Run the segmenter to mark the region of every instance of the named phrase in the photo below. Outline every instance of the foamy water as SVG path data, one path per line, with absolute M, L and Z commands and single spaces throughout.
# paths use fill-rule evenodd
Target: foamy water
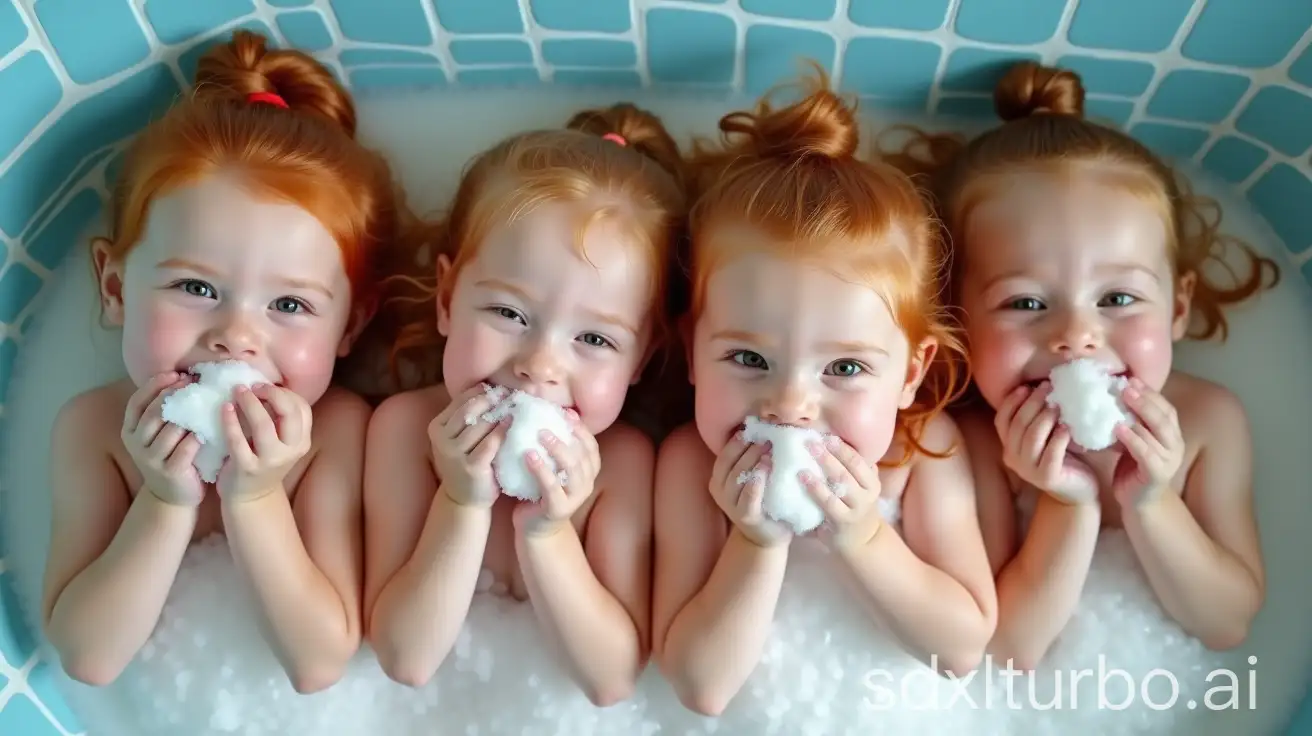
M 1245 402 L 1253 422 L 1258 513 L 1269 576 L 1267 604 L 1245 647 L 1223 658 L 1242 680 L 1240 710 L 1179 715 L 1202 733 L 1272 733 L 1285 723 L 1305 689 L 1312 656 L 1312 605 L 1305 560 L 1312 544 L 1312 505 L 1305 497 L 1302 478 L 1312 476 L 1312 457 L 1303 425 L 1312 414 L 1312 392 L 1306 389 L 1305 373 L 1312 360 L 1312 292 L 1288 264 L 1269 230 L 1245 205 L 1213 180 L 1196 176 L 1197 189 L 1222 201 L 1227 229 L 1275 255 L 1286 273 L 1280 288 L 1231 314 L 1231 338 L 1226 345 L 1183 343 L 1179 348 L 1178 366 L 1231 387 Z M 48 439 L 55 412 L 73 394 L 123 376 L 117 335 L 98 328 L 96 299 L 86 249 L 78 245 L 43 298 L 42 316 L 26 338 L 9 394 L 0 464 L 6 554 L 31 622 L 49 542 Z M 512 93 L 468 92 L 361 100 L 362 137 L 384 150 L 394 162 L 413 203 L 423 211 L 439 207 L 454 191 L 459 171 L 472 153 L 528 126 L 558 126 L 578 109 L 616 101 L 609 94 L 544 90 Z M 760 717 L 790 733 L 839 731 L 822 727 L 842 707 L 828 703 L 790 710 L 783 694 L 804 688 L 836 690 L 835 678 L 858 678 L 857 670 L 787 665 L 809 648 L 828 648 L 827 621 L 835 631 L 860 627 L 835 587 L 798 583 L 797 596 L 781 604 L 777 644 L 755 688 L 746 688 L 743 703 L 782 711 Z M 527 609 L 489 600 L 476 606 L 466 646 L 465 680 L 438 679 L 452 691 L 418 698 L 382 688 L 358 693 L 452 725 L 451 708 L 460 702 L 490 717 L 491 689 L 510 677 L 522 691 L 525 668 L 550 668 L 548 658 L 525 653 L 523 666 L 506 667 L 507 659 L 534 646 L 533 620 Z M 675 703 L 665 695 L 599 720 L 566 721 L 571 733 L 637 733 L 664 725 L 663 732 L 714 731 L 714 724 L 674 713 Z M 632 99 L 660 113 L 681 142 L 694 132 L 710 134 L 718 117 L 732 108 L 722 100 L 638 96 Z M 79 688 L 76 702 L 94 734 L 101 723 L 105 733 L 136 733 L 110 696 L 133 689 L 126 686 L 101 695 Z M 240 701 L 218 704 L 206 723 L 172 724 L 184 733 L 221 732 L 240 715 Z M 524 711 L 524 719 L 542 718 L 546 734 L 545 721 L 583 712 L 542 705 L 549 691 L 535 685 L 528 690 L 539 702 Z M 259 691 L 263 683 L 218 684 L 241 676 L 215 665 L 213 681 L 199 675 L 195 686 L 216 685 L 233 697 L 246 686 Z M 1134 637 L 1131 619 L 1117 619 L 1102 636 L 1105 648 Z M 1016 715 L 1002 732 L 1041 732 L 1040 716 Z M 221 554 L 194 562 L 214 581 Z M 197 598 L 178 602 L 178 611 L 205 611 Z M 155 704 L 182 698 L 176 691 L 156 690 Z M 1256 708 L 1250 710 L 1249 671 L 1256 672 Z M 731 725 L 751 720 L 726 719 L 719 733 L 743 733 Z M 823 564 L 808 558 L 797 561 L 798 572 Z M 849 660 L 854 667 L 869 669 L 872 659 Z M 508 722 L 504 729 L 480 733 L 520 733 Z M 1172 671 L 1172 661 L 1148 664 Z M 340 702 L 351 693 L 332 691 Z M 751 733 L 771 731 L 758 723 Z M 1108 550 L 1110 570 L 1117 552 Z

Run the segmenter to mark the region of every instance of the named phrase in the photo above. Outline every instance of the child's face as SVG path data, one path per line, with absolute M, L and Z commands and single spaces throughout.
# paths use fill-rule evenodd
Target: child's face
M 153 201 L 143 238 L 120 263 L 108 257 L 104 242 L 96 246 L 95 256 L 106 317 L 122 327 L 124 362 L 136 386 L 160 372 L 182 371 L 199 362 L 240 359 L 312 403 L 328 389 L 336 358 L 347 353 L 353 335 L 347 333 L 352 313 L 350 289 L 337 243 L 317 219 L 298 206 L 255 199 L 235 177 L 210 177 Z
M 448 392 L 454 396 L 482 382 L 522 390 L 575 410 L 590 433 L 600 433 L 617 419 L 630 385 L 638 379 L 647 358 L 650 327 L 647 323 L 654 274 L 649 263 L 614 223 L 604 219 L 589 226 L 583 243 L 586 261 L 575 248 L 577 218 L 565 206 L 544 206 L 513 225 L 495 229 L 458 274 L 449 306 L 438 305 L 438 329 L 446 339 L 442 366 Z M 443 257 L 439 265 L 443 276 L 450 263 Z
M 758 416 L 765 421 L 819 430 L 839 436 L 871 463 L 880 460 L 891 445 L 898 409 L 908 407 L 922 378 L 924 361 L 933 353 L 912 349 L 881 297 L 868 286 L 815 266 L 766 254 L 748 253 L 720 265 L 708 280 L 703 308 L 693 329 L 691 367 L 697 427 L 708 448 L 717 454 L 747 416 Z
M 1084 356 L 1108 362 L 1114 372 L 1137 377 L 1156 390 L 1163 385 L 1171 369 L 1173 341 L 1183 336 L 1187 323 L 1191 281 L 1185 278 L 1176 290 L 1167 247 L 1167 235 L 1162 217 L 1147 203 L 1113 186 L 1086 179 L 1053 179 L 1037 174 L 1018 174 L 1010 190 L 986 201 L 972 215 L 965 234 L 960 298 L 964 309 L 974 380 L 985 400 L 996 408 L 1017 385 L 1041 383 L 1055 366 Z

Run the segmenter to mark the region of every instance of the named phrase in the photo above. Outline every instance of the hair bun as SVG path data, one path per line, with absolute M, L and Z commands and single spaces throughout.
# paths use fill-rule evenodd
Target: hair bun
M 1017 120 L 1038 113 L 1045 113 L 1083 117 L 1084 113 L 1085 91 L 1079 76 L 1070 70 L 1043 66 L 1031 61 L 1023 61 L 1011 67 L 996 86 L 994 94 L 995 109 L 999 117 L 1005 121 Z
M 618 135 L 624 140 L 624 144 L 651 159 L 681 182 L 684 177 L 684 160 L 678 144 L 667 130 L 659 117 L 630 103 L 618 103 L 606 108 L 585 110 L 573 115 L 566 125 L 567 129 L 577 130 L 601 137 L 609 135 Z
M 200 58 L 194 85 L 194 94 L 198 97 L 220 97 L 246 103 L 250 95 L 261 93 L 276 94 L 285 101 L 289 109 L 318 115 L 341 127 L 349 135 L 354 136 L 356 129 L 356 112 L 351 97 L 327 68 L 305 53 L 295 50 L 269 49 L 265 36 L 242 29 L 234 32 L 230 42 L 213 47 Z
M 753 113 L 733 113 L 722 118 L 719 128 L 727 135 L 741 134 L 749 137 L 755 150 L 762 156 L 787 158 L 820 157 L 835 160 L 853 158 L 858 151 L 859 125 L 855 108 L 832 90 L 824 70 L 817 66 L 813 75 L 802 83 L 806 94 L 800 101 L 773 111 L 764 100 Z

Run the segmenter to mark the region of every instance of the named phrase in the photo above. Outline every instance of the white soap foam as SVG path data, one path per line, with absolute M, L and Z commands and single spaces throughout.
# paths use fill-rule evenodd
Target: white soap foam
M 568 483 L 568 476 L 557 464 L 540 439 L 540 432 L 547 429 L 567 445 L 573 444 L 575 440 L 566 414 L 560 406 L 522 391 L 507 391 L 500 387 L 488 387 L 488 393 L 497 403 L 481 417 L 487 422 L 497 422 L 507 417 L 512 418 L 505 438 L 492 463 L 498 484 L 504 494 L 522 500 L 536 501 L 541 496 L 537 478 L 527 465 L 525 458 L 528 452 L 535 451 L 563 486 Z
M 684 712 L 652 667 L 644 675 L 638 699 L 601 712 L 590 707 L 551 665 L 529 606 L 477 595 L 458 648 L 419 701 L 397 702 L 366 667 L 360 685 L 341 684 L 330 690 L 344 708 L 382 711 L 384 725 L 350 732 L 349 725 L 370 720 L 369 714 L 342 714 L 348 734 L 498 734 L 531 734 L 652 734 L 663 734 L 944 733 L 945 727 L 973 714 L 924 712 L 880 712 L 877 720 L 858 707 L 885 678 L 864 669 L 881 660 L 894 673 L 906 665 L 885 641 L 886 659 L 861 654 L 873 628 L 821 549 L 795 544 L 765 662 L 719 723 Z M 1312 527 L 1312 506 L 1299 498 L 1299 479 L 1312 475 L 1312 457 L 1299 426 L 1312 412 L 1305 367 L 1312 364 L 1312 293 L 1277 247 L 1274 234 L 1226 184 L 1190 168 L 1198 193 L 1217 198 L 1225 209 L 1225 228 L 1280 258 L 1287 276 L 1276 290 L 1231 314 L 1228 344 L 1177 343 L 1177 366 L 1230 387 L 1241 397 L 1252 419 L 1256 497 L 1268 575 L 1268 599 L 1234 670 L 1245 678 L 1248 655 L 1259 659 L 1261 692 L 1256 709 L 1216 710 L 1182 704 L 1153 715 L 1207 736 L 1279 732 L 1307 688 L 1307 667 L 1312 661 L 1312 597 L 1305 595 L 1306 528 Z M 38 617 L 42 572 L 49 545 L 48 438 L 55 413 L 72 395 L 124 376 L 117 333 L 101 329 L 88 250 L 75 246 L 42 301 L 36 328 L 25 331 L 6 401 L 0 465 L 7 579 L 14 584 L 30 626 Z M 582 107 L 614 102 L 616 92 L 548 89 L 507 92 L 444 91 L 433 95 L 366 96 L 360 100 L 361 138 L 390 155 L 421 212 L 440 208 L 453 193 L 460 167 L 471 153 L 524 126 L 557 124 Z M 1068 661 L 1072 650 L 1085 662 L 1102 646 L 1108 663 L 1128 661 L 1184 674 L 1196 664 L 1189 647 L 1173 636 L 1135 573 L 1124 536 L 1110 533 L 1098 550 L 1078 615 L 1053 651 L 1052 662 Z M 222 658 L 211 663 L 180 644 L 172 650 L 173 675 L 150 675 L 139 691 L 155 686 L 159 703 L 124 696 L 121 687 L 82 690 L 71 704 L 96 736 L 143 736 L 133 719 L 159 720 L 152 707 L 181 720 L 194 710 L 197 720 L 177 724 L 169 733 L 204 734 L 217 710 L 230 726 L 242 707 L 275 723 L 247 733 L 278 734 L 276 708 L 305 719 L 304 731 L 334 736 L 334 729 L 310 709 L 286 702 L 286 690 L 257 686 L 271 676 L 233 667 L 232 676 L 251 680 L 239 698 L 229 689 L 222 706 L 169 705 L 180 686 L 193 699 L 201 679 L 212 686 L 221 676 Z M 201 559 L 193 559 L 171 598 L 172 611 L 187 609 L 177 627 L 206 634 L 248 660 L 256 635 L 235 625 L 219 639 L 236 585 L 223 581 L 206 594 Z M 1003 719 L 995 708 L 968 721 L 968 733 L 1118 733 L 1117 711 L 1091 709 L 1083 697 L 1079 711 L 1017 711 Z M 678 139 L 713 129 L 719 116 L 752 100 L 695 99 L 644 92 L 631 98 L 661 113 Z M 1263 371 L 1252 371 L 1253 355 L 1263 355 Z M 753 717 L 761 729 L 734 730 Z M 104 234 L 103 221 L 82 235 Z M 426 120 L 445 120 L 439 135 Z M 442 114 L 454 107 L 466 112 L 457 118 Z M 881 122 L 924 122 L 883 116 Z M 124 677 L 143 675 L 136 664 Z M 159 649 L 149 662 L 160 667 Z
M 199 379 L 167 395 L 162 406 L 162 419 L 192 432 L 202 444 L 193 462 L 202 480 L 212 483 L 216 481 L 223 463 L 229 455 L 229 447 L 223 428 L 221 409 L 226 402 L 231 401 L 235 387 L 269 383 L 269 379 L 257 369 L 242 361 L 230 360 L 195 364 L 190 370 Z
M 1128 384 L 1127 378 L 1112 375 L 1108 366 L 1092 359 L 1082 358 L 1059 365 L 1051 371 L 1049 379 L 1053 388 L 1047 399 L 1048 404 L 1059 408 L 1061 422 L 1069 428 L 1072 441 L 1088 450 L 1097 451 L 1111 446 L 1115 441 L 1114 429 L 1119 423 L 1132 423 L 1133 417 L 1126 409 L 1119 395 Z
M 817 478 L 825 479 L 824 472 L 807 447 L 807 443 L 824 440 L 825 435 L 815 430 L 769 423 L 757 417 L 747 417 L 744 423 L 743 437 L 746 442 L 756 444 L 770 442 L 771 470 L 766 480 L 762 504 L 764 513 L 770 518 L 790 526 L 795 533 L 802 534 L 814 530 L 824 522 L 824 513 L 808 493 L 798 478 L 799 472 L 808 471 Z M 739 485 L 748 482 L 749 476 L 737 478 Z M 833 486 L 834 490 L 841 496 L 843 491 L 841 486 Z

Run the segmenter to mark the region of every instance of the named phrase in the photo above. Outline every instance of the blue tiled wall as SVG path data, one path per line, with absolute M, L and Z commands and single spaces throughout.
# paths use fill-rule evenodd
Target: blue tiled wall
M 793 54 L 810 55 L 834 73 L 842 88 L 887 107 L 945 115 L 989 115 L 991 87 L 1007 64 L 1024 57 L 1067 66 L 1081 73 L 1089 91 L 1088 111 L 1126 129 L 1165 154 L 1193 160 L 1243 191 L 1285 244 L 1305 276 L 1312 276 L 1312 220 L 1303 209 L 1312 203 L 1312 0 L 0 0 L 0 263 L 0 406 L 34 298 L 81 230 L 98 213 L 123 140 L 184 89 L 203 48 L 239 27 L 257 29 L 281 44 L 310 49 L 356 89 L 405 86 L 559 84 L 629 88 L 642 86 L 758 92 L 796 71 Z M 11 606 L 0 563 L 0 735 L 74 734 L 80 729 L 50 688 Z M 1311 707 L 1298 727 L 1312 731 Z

